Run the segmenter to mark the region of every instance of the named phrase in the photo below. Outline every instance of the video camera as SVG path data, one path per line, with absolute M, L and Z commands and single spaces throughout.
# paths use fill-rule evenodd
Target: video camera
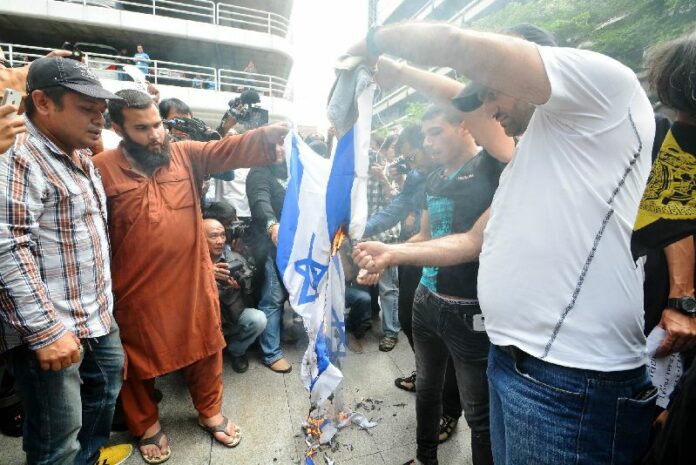
M 241 260 L 235 257 L 232 261 L 228 263 L 230 276 L 240 285 L 241 289 L 244 294 L 251 294 L 253 291 L 253 284 L 252 282 L 254 270 L 253 266 L 249 263 L 245 263 Z
M 268 111 L 258 106 L 260 102 L 260 97 L 258 93 L 250 88 L 242 92 L 240 96 L 228 102 L 228 109 L 224 115 L 219 126 L 219 130 L 224 127 L 228 119 L 232 116 L 238 123 L 242 123 L 248 129 L 254 129 L 268 124 L 269 120 Z
M 220 134 L 207 126 L 201 119 L 191 117 L 193 118 L 175 118 L 163 121 L 163 122 L 168 129 L 174 129 L 186 133 L 191 139 L 191 140 L 204 142 L 216 140 L 220 140 L 221 138 Z
M 70 42 L 67 41 L 62 44 L 61 49 L 70 51 L 72 55 L 65 57 L 67 58 L 75 60 L 79 62 L 81 62 L 83 57 L 83 52 L 76 48 L 75 45 Z

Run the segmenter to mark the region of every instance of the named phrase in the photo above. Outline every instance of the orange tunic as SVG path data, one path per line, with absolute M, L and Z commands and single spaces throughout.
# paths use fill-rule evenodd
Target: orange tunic
M 238 168 L 269 164 L 275 156 L 274 150 L 265 142 L 262 130 L 254 130 L 239 136 L 231 136 L 216 142 L 184 142 L 171 144 L 171 160 L 168 166 L 159 167 L 150 179 L 133 171 L 121 148 L 102 152 L 92 159 L 100 172 L 107 197 L 109 234 L 112 251 L 113 290 L 115 297 L 114 315 L 119 326 L 126 357 L 125 376 L 147 379 L 177 370 L 221 350 L 226 345 L 222 334 L 217 290 L 202 223 L 199 188 L 206 174 Z

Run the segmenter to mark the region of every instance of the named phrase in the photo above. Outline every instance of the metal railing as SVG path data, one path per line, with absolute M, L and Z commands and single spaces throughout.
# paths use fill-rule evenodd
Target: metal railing
M 289 31 L 289 20 L 283 16 L 277 13 L 208 0 L 56 0 L 88 6 L 95 6 L 161 16 L 211 23 L 224 26 L 267 33 L 287 38 Z
M 217 24 L 232 27 L 243 29 L 249 29 L 285 37 L 289 34 L 289 23 L 286 18 L 276 13 L 265 11 L 223 3 L 217 3 Z
M 240 92 L 247 88 L 251 88 L 263 95 L 284 98 L 288 98 L 288 93 L 289 89 L 287 80 L 280 77 L 248 72 L 223 69 L 218 69 L 218 75 L 219 91 Z
M 156 84 L 198 88 L 217 91 L 240 92 L 248 88 L 255 89 L 260 95 L 287 98 L 289 90 L 287 80 L 277 76 L 195 65 L 157 60 L 144 60 L 131 57 L 85 52 L 83 62 L 101 79 L 110 79 L 127 81 L 132 80 L 123 69 L 124 65 L 133 64 L 145 74 L 149 82 Z M 35 59 L 44 56 L 53 49 L 49 48 L 5 43 L 0 43 L 0 47 L 4 50 L 7 64 L 12 68 L 28 64 Z

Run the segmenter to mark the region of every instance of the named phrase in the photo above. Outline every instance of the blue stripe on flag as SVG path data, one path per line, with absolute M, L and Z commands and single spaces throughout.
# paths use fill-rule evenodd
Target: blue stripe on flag
M 299 195 L 304 169 L 299 156 L 299 147 L 296 133 L 292 133 L 292 148 L 290 156 L 289 171 L 289 183 L 287 189 L 282 212 L 282 219 L 279 231 L 279 237 L 283 237 L 284 241 L 279 241 L 276 259 L 277 268 L 279 269 L 281 278 L 285 275 L 285 271 L 289 261 L 298 224 L 299 213 Z
M 351 211 L 351 193 L 355 175 L 355 157 L 354 128 L 351 128 L 338 142 L 327 187 L 326 200 L 326 206 L 328 233 L 329 238 L 333 239 L 336 233 L 341 226 L 345 224 L 346 232 L 350 223 Z
M 330 365 L 330 357 L 329 350 L 326 339 L 323 332 L 323 328 L 320 327 L 315 340 L 315 352 L 317 359 L 317 375 L 312 381 L 310 387 L 310 393 L 313 389 L 315 384 L 319 379 L 323 373 Z

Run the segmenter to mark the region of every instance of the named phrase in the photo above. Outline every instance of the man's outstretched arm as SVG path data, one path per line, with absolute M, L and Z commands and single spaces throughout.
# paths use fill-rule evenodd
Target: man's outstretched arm
M 497 159 L 505 163 L 510 161 L 514 152 L 515 144 L 513 139 L 505 135 L 504 130 L 498 122 L 486 115 L 482 107 L 472 112 L 462 112 L 452 105 L 452 99 L 465 87 L 462 83 L 446 76 L 416 68 L 381 56 L 377 63 L 377 70 L 375 76 L 376 81 L 382 88 L 388 88 L 399 85 L 405 85 L 411 87 L 422 94 L 436 105 L 461 115 L 467 128 L 480 146 Z
M 533 104 L 542 104 L 547 102 L 551 94 L 551 87 L 541 58 L 535 45 L 522 39 L 504 35 L 463 29 L 444 23 L 422 23 L 414 22 L 380 27 L 373 32 L 372 41 L 377 50 L 372 51 L 396 56 L 421 64 L 431 66 L 450 66 L 475 81 L 508 95 Z M 349 55 L 368 56 L 366 40 L 362 40 L 348 50 Z
M 449 266 L 477 260 L 480 254 L 483 240 L 483 233 L 489 217 L 489 211 L 486 210 L 471 229 L 465 233 L 455 234 L 424 242 L 396 244 L 385 244 L 378 242 L 365 242 L 357 244 L 353 253 L 354 262 L 361 268 L 371 272 L 379 272 L 390 266 L 397 265 L 432 266 Z

